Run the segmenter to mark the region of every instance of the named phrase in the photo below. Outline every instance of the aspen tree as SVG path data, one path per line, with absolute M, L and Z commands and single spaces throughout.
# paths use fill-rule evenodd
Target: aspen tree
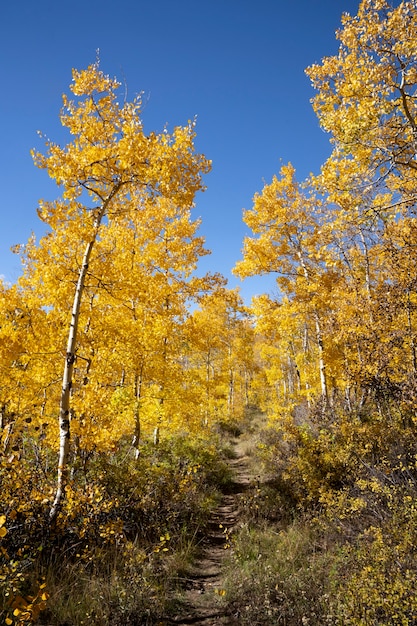
M 321 394 L 325 405 L 329 402 L 329 394 L 326 365 L 322 311 L 323 307 L 320 301 L 320 285 L 326 269 L 320 227 L 320 201 L 311 194 L 304 191 L 296 181 L 294 168 L 291 164 L 281 167 L 281 178 L 274 177 L 272 183 L 265 186 L 261 194 L 255 195 L 253 209 L 245 212 L 243 220 L 252 230 L 254 236 L 244 238 L 243 259 L 237 263 L 234 272 L 242 278 L 270 272 L 277 274 L 277 283 L 281 290 L 296 300 L 307 305 L 310 319 L 313 325 L 318 354 L 318 364 L 320 376 Z
M 306 70 L 317 92 L 312 103 L 323 128 L 330 133 L 334 148 L 318 179 L 333 205 L 333 232 L 342 243 L 345 274 L 360 297 L 356 299 L 356 311 L 362 310 L 368 322 L 357 320 L 348 330 L 346 322 L 340 326 L 346 331 L 345 344 L 358 346 L 356 365 L 353 353 L 351 359 L 355 376 L 378 384 L 407 379 L 406 371 L 415 372 L 415 305 L 414 236 L 417 158 L 417 109 L 415 96 L 417 85 L 417 2 L 413 0 L 393 4 L 387 0 L 361 0 L 357 16 L 343 15 L 341 28 L 337 34 L 340 44 L 339 52 Z M 347 244 L 354 230 L 355 244 L 348 250 Z M 346 307 L 342 307 L 339 322 L 348 317 Z M 406 353 L 399 349 L 401 343 L 408 347 Z M 364 280 L 359 288 L 358 278 L 362 275 Z
M 83 251 L 80 256 L 77 251 L 72 273 L 76 278 L 73 294 L 65 357 L 60 404 L 60 444 L 57 487 L 54 501 L 50 511 L 50 521 L 55 520 L 62 501 L 67 480 L 70 436 L 70 418 L 71 392 L 77 349 L 78 333 L 86 282 L 100 267 L 100 255 L 94 256 L 95 249 L 108 225 L 140 212 L 147 198 L 164 197 L 181 207 L 191 207 L 196 191 L 203 188 L 201 175 L 209 170 L 209 162 L 194 150 L 194 122 L 184 127 L 176 127 L 172 133 L 166 132 L 145 134 L 141 118 L 141 100 L 139 96 L 131 102 L 118 103 L 119 82 L 104 75 L 97 63 L 81 71 L 73 70 L 72 90 L 74 101 L 64 95 L 61 122 L 74 138 L 63 148 L 48 140 L 46 154 L 34 152 L 35 164 L 46 171 L 62 190 L 61 199 L 52 203 L 42 202 L 38 214 L 51 230 L 51 245 L 60 239 L 62 255 L 66 252 L 66 245 Z
M 249 404 L 249 388 L 255 367 L 253 351 L 253 328 L 246 309 L 237 290 L 231 290 L 220 286 L 200 299 L 199 308 L 193 311 L 186 323 L 185 330 L 188 349 L 187 353 L 188 367 L 193 386 L 199 390 L 201 422 L 206 426 L 219 421 L 241 416 L 245 407 Z
M 342 27 L 337 34 L 340 43 L 339 54 L 324 58 L 320 64 L 311 65 L 306 71 L 318 93 L 313 100 L 313 106 L 324 129 L 330 133 L 335 148 L 331 159 L 350 161 L 354 169 L 365 167 L 375 184 L 385 181 L 389 188 L 413 196 L 416 192 L 417 148 L 417 107 L 415 96 L 417 81 L 417 0 L 403 1 L 395 7 L 386 0 L 362 0 L 356 16 L 342 15 Z

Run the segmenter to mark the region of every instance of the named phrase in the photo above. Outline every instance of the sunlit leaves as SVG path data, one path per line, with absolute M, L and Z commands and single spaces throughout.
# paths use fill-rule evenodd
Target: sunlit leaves
M 338 33 L 340 44 L 338 55 L 326 58 L 320 63 L 312 66 L 306 71 L 318 93 L 312 102 L 324 129 L 330 132 L 335 145 L 334 158 L 343 158 L 350 154 L 357 166 L 363 165 L 368 169 L 369 177 L 376 181 L 380 178 L 385 179 L 391 188 L 398 189 L 398 178 L 415 194 L 415 157 L 416 107 L 415 103 L 416 69 L 416 1 L 398 3 L 398 7 L 393 7 L 386 0 L 376 3 L 371 0 L 362 0 L 357 16 L 344 15 L 342 28 Z
M 5 527 L 6 517 L 5 515 L 1 515 L 0 518 L 0 538 L 5 537 L 5 536 L 7 533 L 7 528 Z

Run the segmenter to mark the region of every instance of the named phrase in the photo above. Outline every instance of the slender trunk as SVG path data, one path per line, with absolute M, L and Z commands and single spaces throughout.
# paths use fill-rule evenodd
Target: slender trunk
M 0 408 L 0 441 L 2 442 L 3 450 L 4 455 L 7 453 L 10 441 L 15 423 L 15 420 L 6 423 L 6 406 L 4 403 Z
M 350 393 L 350 386 L 347 386 L 345 390 L 345 394 L 346 404 L 349 414 L 350 413 L 352 412 L 352 407 Z
M 64 489 L 67 482 L 69 449 L 70 441 L 70 398 L 74 366 L 76 355 L 75 353 L 80 309 L 85 280 L 87 274 L 90 257 L 96 238 L 96 232 L 93 239 L 87 245 L 84 254 L 83 260 L 78 279 L 73 303 L 70 327 L 68 338 L 61 393 L 59 421 L 60 443 L 57 482 L 57 488 L 54 501 L 49 515 L 51 523 L 56 518 L 61 501 L 63 497 Z
M 244 376 L 244 386 L 245 406 L 246 408 L 249 407 L 249 394 L 250 380 L 250 376 L 246 368 L 245 367 Z
M 83 293 L 91 255 L 95 244 L 100 226 L 109 204 L 120 188 L 122 183 L 118 183 L 109 195 L 95 218 L 93 236 L 86 246 L 76 286 L 72 308 L 70 327 L 68 336 L 60 402 L 59 423 L 60 442 L 57 478 L 57 487 L 54 500 L 49 514 L 49 518 L 51 523 L 56 519 L 63 497 L 68 478 L 68 462 L 70 446 L 70 398 L 74 366 L 76 355 L 77 334 Z
M 141 428 L 140 415 L 139 404 L 138 400 L 135 404 L 135 409 L 134 418 L 135 426 L 134 435 L 132 443 L 135 453 L 134 451 L 135 460 L 138 460 L 140 456 L 140 444 Z
M 321 328 L 319 316 L 318 316 L 317 312 L 314 312 L 315 325 L 316 329 L 316 337 L 318 346 L 319 354 L 319 371 L 320 375 L 321 391 L 323 399 L 326 405 L 330 404 L 329 403 L 329 399 L 327 379 L 326 372 L 326 366 L 324 356 L 324 347 Z
M 234 412 L 235 386 L 235 375 L 234 371 L 233 366 L 229 366 L 229 385 L 227 402 L 228 414 L 230 418 Z M 230 344 L 228 346 L 228 354 L 229 362 L 232 363 L 232 348 Z
M 293 370 L 293 363 L 292 358 L 290 354 L 288 354 L 287 357 L 287 367 L 286 367 L 288 383 L 288 388 L 289 394 L 293 395 L 295 391 L 294 383 Z
M 308 327 L 306 322 L 304 326 L 303 342 L 304 362 L 306 363 L 308 359 L 309 345 L 310 345 Z M 305 365 L 305 372 L 304 376 L 305 380 L 304 386 L 306 393 L 307 406 L 310 410 L 311 406 L 311 400 L 310 385 L 308 380 L 308 376 Z M 300 375 L 300 391 L 301 389 L 301 372 Z
M 234 382 L 235 384 L 234 377 L 234 373 L 233 369 L 229 369 L 229 384 L 228 403 L 227 401 L 228 407 L 228 412 L 230 418 L 233 415 L 234 411 Z
M 315 324 L 316 335 L 316 339 L 318 346 L 319 370 L 322 398 L 324 402 L 324 408 L 328 406 L 329 402 L 328 386 L 326 372 L 326 367 L 324 353 L 324 345 L 322 332 L 320 318 L 318 312 L 314 307 L 313 312 L 313 316 Z M 307 283 L 310 283 L 310 278 L 307 267 L 301 253 L 299 255 L 300 263 Z
M 210 388 L 211 390 L 210 371 L 211 366 L 210 351 L 210 347 L 207 353 L 205 366 L 206 364 L 206 406 L 204 422 L 204 426 L 208 426 L 211 416 L 211 410 L 210 406 L 211 394 Z
M 141 394 L 142 380 L 143 364 L 139 374 L 135 374 L 134 385 L 135 402 L 134 419 L 134 434 L 132 442 L 135 452 L 135 459 L 137 460 L 140 455 L 140 446 L 139 448 L 141 432 L 140 411 L 140 402 Z
M 410 346 L 412 359 L 413 369 L 413 375 L 415 376 L 417 372 L 417 353 L 416 346 L 413 329 L 411 311 L 412 308 L 410 296 L 410 291 L 411 290 L 407 289 L 407 313 L 408 329 L 410 341 Z
M 79 435 L 75 435 L 73 442 L 73 459 L 70 472 L 70 480 L 73 480 L 80 464 L 81 451 L 80 446 L 80 439 Z M 70 423 L 74 417 L 72 414 L 71 416 Z
M 13 430 L 15 424 L 15 420 L 5 425 L 2 429 L 2 436 L 3 454 L 7 454 Z
M 163 350 L 162 354 L 163 358 L 163 364 L 161 376 L 161 381 L 159 387 L 160 394 L 159 403 L 159 408 L 158 413 L 157 424 L 154 430 L 153 439 L 154 446 L 157 447 L 160 441 L 160 431 L 163 420 L 164 407 L 166 388 L 166 381 L 167 359 L 167 352 L 168 338 L 166 335 L 163 339 Z M 165 304 L 166 311 L 169 309 L 169 298 L 167 298 Z
M 375 324 L 374 323 L 374 317 L 372 309 L 372 298 L 371 277 L 370 264 L 368 248 L 365 237 L 361 229 L 360 232 L 360 236 L 363 248 L 365 260 L 365 281 L 366 293 L 368 302 L 369 310 L 369 320 L 371 325 Z
M 160 428 L 158 424 L 154 429 L 153 436 L 153 443 L 155 447 L 157 447 L 159 446 L 160 438 Z

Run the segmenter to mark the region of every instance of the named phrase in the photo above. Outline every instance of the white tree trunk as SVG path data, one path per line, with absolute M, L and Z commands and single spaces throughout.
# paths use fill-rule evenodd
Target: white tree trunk
M 85 249 L 76 287 L 73 302 L 69 332 L 68 336 L 60 402 L 59 421 L 60 442 L 57 478 L 57 487 L 54 500 L 49 515 L 50 522 L 54 521 L 58 513 L 63 497 L 68 478 L 68 462 L 70 446 L 70 401 L 73 373 L 76 356 L 76 349 L 78 328 L 82 298 L 91 255 L 93 249 L 96 242 L 99 229 L 109 203 L 121 187 L 121 183 L 117 183 L 103 204 L 95 218 L 93 234 Z
M 63 497 L 63 493 L 67 480 L 68 461 L 70 440 L 70 397 L 74 365 L 76 356 L 75 352 L 76 348 L 77 334 L 82 295 L 84 288 L 85 278 L 87 274 L 90 256 L 96 239 L 94 238 L 86 246 L 74 296 L 64 369 L 61 394 L 59 420 L 60 444 L 59 455 L 57 481 L 57 488 L 54 501 L 50 513 L 50 522 L 55 519 L 61 502 Z
M 324 408 L 328 406 L 329 400 L 328 388 L 326 372 L 326 367 L 324 355 L 324 345 L 321 327 L 320 317 L 317 310 L 313 309 L 313 315 L 315 324 L 316 336 L 318 347 L 319 370 L 321 389 L 321 393 L 324 404 Z M 310 284 L 310 278 L 308 270 L 301 252 L 299 252 L 300 263 L 307 283 Z

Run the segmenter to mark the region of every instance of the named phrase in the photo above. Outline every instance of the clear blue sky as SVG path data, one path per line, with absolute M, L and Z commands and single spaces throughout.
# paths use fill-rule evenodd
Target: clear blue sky
M 62 135 L 59 120 L 62 92 L 68 92 L 72 67 L 81 69 L 94 62 L 99 48 L 102 71 L 127 81 L 130 97 L 143 91 L 147 102 L 143 117 L 146 129 L 160 131 L 166 125 L 180 125 L 197 115 L 197 148 L 213 161 L 213 170 L 206 178 L 207 192 L 198 196 L 194 215 L 204 220 L 200 230 L 213 254 L 201 260 L 200 271 L 220 271 L 228 278 L 230 287 L 239 285 L 247 302 L 252 295 L 273 289 L 274 278 L 239 280 L 230 275 L 232 267 L 241 256 L 243 236 L 249 233 L 242 221 L 242 209 L 251 208 L 253 195 L 278 172 L 281 162 L 292 161 L 300 180 L 317 171 L 330 152 L 328 137 L 321 129 L 309 102 L 314 93 L 303 71 L 307 66 L 337 51 L 338 45 L 335 36 L 343 12 L 356 14 L 359 0 L 74 0 L 70 2 L 55 0 L 9 2 L 2 4 L 0 15 L 1 86 L 0 113 L 2 147 L 0 158 L 1 195 L 0 276 L 13 283 L 20 274 L 20 259 L 9 251 L 11 245 L 25 242 L 32 231 L 42 236 L 42 225 L 35 214 L 39 198 L 56 199 L 58 191 L 45 172 L 34 168 L 29 149 L 43 147 L 35 131 L 40 130 L 57 142 Z

